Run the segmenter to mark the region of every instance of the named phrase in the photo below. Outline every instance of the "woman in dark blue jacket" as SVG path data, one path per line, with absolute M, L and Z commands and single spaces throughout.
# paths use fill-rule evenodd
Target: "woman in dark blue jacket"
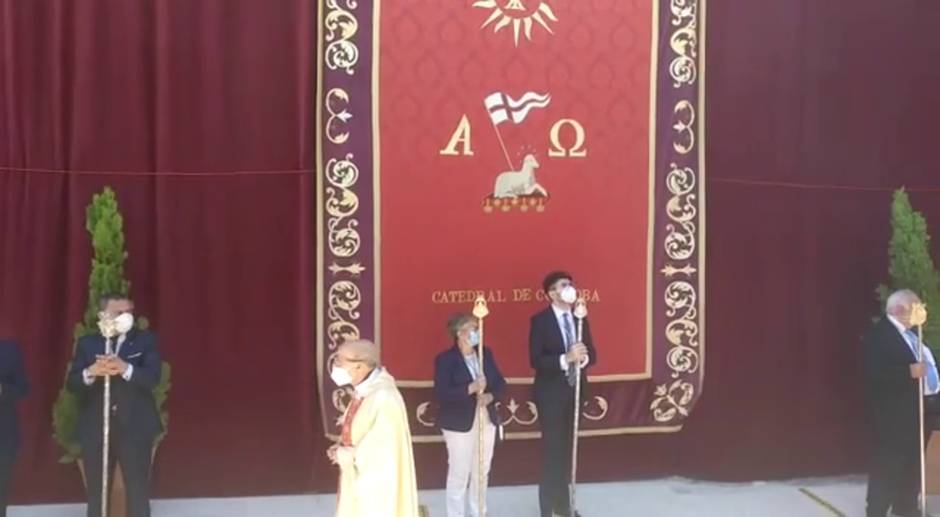
M 461 313 L 450 318 L 447 327 L 454 345 L 436 357 L 434 389 L 439 404 L 438 423 L 442 430 L 448 452 L 448 473 L 446 491 L 448 517 L 465 517 L 469 498 L 470 516 L 486 515 L 485 508 L 481 513 L 478 508 L 479 461 L 478 457 L 480 414 L 478 404 L 486 407 L 482 424 L 484 428 L 484 490 L 487 483 L 493 452 L 498 422 L 495 402 L 502 394 L 506 383 L 497 366 L 490 347 L 484 347 L 483 363 L 483 376 L 479 371 L 477 348 L 480 340 L 476 318 L 469 314 Z

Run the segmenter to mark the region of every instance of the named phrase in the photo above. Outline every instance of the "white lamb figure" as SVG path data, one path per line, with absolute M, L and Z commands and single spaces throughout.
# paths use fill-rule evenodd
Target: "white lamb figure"
M 493 198 L 515 198 L 522 195 L 528 196 L 538 192 L 543 196 L 547 196 L 547 191 L 536 182 L 534 171 L 540 166 L 534 155 L 528 153 L 523 160 L 522 170 L 516 171 L 508 171 L 500 173 L 495 180 Z

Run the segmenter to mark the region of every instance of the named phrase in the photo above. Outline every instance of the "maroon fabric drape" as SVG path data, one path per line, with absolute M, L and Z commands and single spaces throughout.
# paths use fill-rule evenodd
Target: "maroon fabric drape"
M 308 0 L 122 1 L 0 0 L 0 332 L 21 341 L 34 391 L 21 407 L 25 439 L 13 494 L 18 502 L 78 500 L 81 492 L 76 469 L 55 464 L 59 453 L 51 439 L 50 411 L 70 350 L 70 333 L 84 306 L 89 254 L 83 211 L 92 194 L 108 183 L 116 188 L 126 220 L 129 274 L 140 313 L 151 318 L 174 370 L 169 437 L 158 454 L 154 482 L 157 497 L 246 495 L 335 489 L 335 471 L 325 463 L 315 404 L 312 283 L 315 2 Z M 581 480 L 677 475 L 724 479 L 771 478 L 856 471 L 864 465 L 864 432 L 854 356 L 859 335 L 876 311 L 873 286 L 885 278 L 890 190 L 903 184 L 913 188 L 913 200 L 940 233 L 940 171 L 934 158 L 940 102 L 940 43 L 932 32 L 940 7 L 930 0 L 836 0 L 830 1 L 712 0 L 708 3 L 707 52 L 707 352 L 704 396 L 684 431 L 678 435 L 609 437 L 583 441 Z M 494 483 L 524 483 L 536 479 L 535 442 L 511 442 L 500 447 L 494 466 Z M 421 486 L 442 486 L 447 462 L 441 445 L 416 445 Z
M 0 168 L 0 317 L 5 333 L 22 343 L 34 391 L 21 408 L 25 439 L 14 488 L 17 501 L 80 499 L 81 486 L 76 467 L 56 465 L 59 452 L 51 440 L 50 411 L 71 350 L 71 332 L 86 303 L 90 247 L 83 214 L 93 192 L 114 185 L 125 220 L 129 275 L 139 314 L 149 316 L 160 337 L 164 357 L 173 365 L 169 436 L 157 454 L 155 494 L 167 496 L 238 493 L 298 492 L 309 489 L 313 474 L 327 469 L 314 419 L 314 349 L 311 345 L 312 195 L 314 23 L 311 2 L 201 1 L 58 1 L 18 2 L 0 3 Z M 77 171 L 66 175 L 43 170 Z

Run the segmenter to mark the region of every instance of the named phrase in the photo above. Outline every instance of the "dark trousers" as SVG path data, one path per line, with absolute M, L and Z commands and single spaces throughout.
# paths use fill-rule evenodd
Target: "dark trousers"
M 120 463 L 126 492 L 126 517 L 150 517 L 150 497 L 149 488 L 153 440 L 136 438 L 120 432 L 119 426 L 112 425 L 111 430 L 109 453 L 109 489 L 114 483 L 114 469 L 116 461 Z M 89 446 L 83 446 L 83 458 L 86 477 L 86 495 L 88 503 L 87 517 L 101 517 L 102 447 L 102 443 L 98 442 Z
M 879 447 L 873 454 L 869 471 L 867 499 L 867 517 L 885 517 L 889 509 L 893 509 L 894 513 L 904 516 L 912 515 L 919 515 L 917 501 L 920 479 L 919 458 L 916 453 L 916 449 L 912 451 L 903 451 L 888 447 Z
M 917 444 L 901 444 L 893 443 L 877 443 L 870 462 L 867 498 L 867 517 L 884 517 L 890 508 L 895 514 L 905 517 L 919 515 L 918 495 L 920 490 L 920 457 L 917 450 Z M 932 430 L 940 428 L 940 395 L 925 397 L 925 435 L 924 446 L 928 445 Z
M 539 496 L 540 512 L 542 517 L 552 517 L 553 512 L 568 517 L 571 513 L 569 495 L 573 426 L 574 393 L 572 389 L 562 389 L 550 394 L 537 397 L 537 403 L 541 425 L 541 437 L 540 444 L 542 460 L 539 487 Z
M 15 462 L 16 453 L 13 451 L 0 451 L 0 517 L 6 517 L 6 512 L 8 501 L 9 489 L 11 481 L 13 466 Z

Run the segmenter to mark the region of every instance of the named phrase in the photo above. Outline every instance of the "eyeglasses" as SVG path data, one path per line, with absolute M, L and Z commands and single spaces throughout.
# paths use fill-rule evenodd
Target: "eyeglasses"
M 344 364 L 353 363 L 361 363 L 365 361 L 359 359 L 354 359 L 344 358 L 340 356 L 335 356 L 331 358 L 329 365 L 330 368 L 341 362 Z

